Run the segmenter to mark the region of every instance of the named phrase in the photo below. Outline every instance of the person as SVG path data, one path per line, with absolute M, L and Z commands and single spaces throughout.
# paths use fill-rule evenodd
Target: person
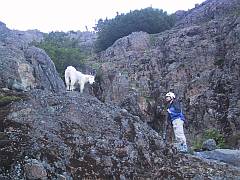
M 184 115 L 181 109 L 180 103 L 176 100 L 175 94 L 173 92 L 169 92 L 166 94 L 167 110 L 167 116 L 168 121 L 172 124 L 175 138 L 177 150 L 184 153 L 188 152 L 188 149 L 185 136 L 183 127 L 185 119 Z

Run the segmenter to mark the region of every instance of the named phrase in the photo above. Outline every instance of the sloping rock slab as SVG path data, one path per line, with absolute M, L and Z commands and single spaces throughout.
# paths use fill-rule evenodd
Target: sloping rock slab
M 196 156 L 208 159 L 212 159 L 215 160 L 229 164 L 233 165 L 234 166 L 240 167 L 240 150 L 222 149 L 217 149 L 212 151 L 196 152 L 195 154 Z
M 8 104 L 8 110 L 0 120 L 2 139 L 4 141 L 0 147 L 0 179 L 26 179 L 34 177 L 53 179 L 59 179 L 60 177 L 68 179 L 175 179 L 239 179 L 240 175 L 240 170 L 226 164 L 205 161 L 197 157 L 177 153 L 171 145 L 164 144 L 160 135 L 137 117 L 129 113 L 125 110 L 111 104 L 103 103 L 96 98 L 86 94 L 75 92 L 53 93 L 49 91 L 33 90 L 25 93 L 27 98 Z

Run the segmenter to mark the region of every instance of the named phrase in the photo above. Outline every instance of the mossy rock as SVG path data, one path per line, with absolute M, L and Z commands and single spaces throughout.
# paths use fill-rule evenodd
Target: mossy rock
M 201 136 L 196 138 L 192 143 L 193 145 L 192 144 L 192 149 L 195 151 L 202 151 L 202 148 L 203 142 L 207 140 L 208 139 L 214 139 L 216 141 L 218 149 L 219 148 L 225 148 L 226 146 L 226 140 L 224 136 L 216 129 L 209 129 L 205 131 L 204 131 L 202 135 Z
M 12 102 L 18 101 L 21 100 L 21 97 L 13 96 L 0 96 L 0 106 L 5 106 L 11 103 Z
M 5 132 L 0 132 L 0 140 L 5 140 L 7 136 Z

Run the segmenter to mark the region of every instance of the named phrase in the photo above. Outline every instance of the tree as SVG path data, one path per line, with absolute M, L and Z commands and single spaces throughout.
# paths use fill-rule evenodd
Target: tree
M 52 32 L 46 35 L 45 34 L 44 40 L 39 43 L 33 43 L 33 45 L 45 50 L 54 63 L 56 67 L 57 70 L 62 78 L 64 78 L 64 72 L 67 66 L 71 65 L 72 66 L 78 67 L 83 64 L 86 57 L 85 53 L 78 47 L 78 44 L 76 40 L 70 40 L 72 39 L 66 37 L 66 33 L 62 32 Z
M 151 7 L 143 9 L 132 11 L 126 14 L 121 14 L 117 13 L 116 17 L 112 19 L 108 19 L 104 20 L 100 19 L 99 20 L 94 29 L 97 31 L 97 39 L 95 44 L 95 48 L 96 52 L 99 52 L 106 49 L 112 45 L 117 39 L 121 38 L 130 34 L 133 32 L 143 31 L 148 33 L 151 34 L 159 33 L 173 27 L 175 20 L 173 16 L 169 16 L 167 13 L 162 10 L 156 9 L 154 9 Z

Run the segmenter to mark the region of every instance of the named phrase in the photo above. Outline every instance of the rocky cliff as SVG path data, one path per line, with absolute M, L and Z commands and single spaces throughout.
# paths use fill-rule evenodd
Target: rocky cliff
M 154 128 L 161 130 L 161 125 L 164 118 L 158 116 L 156 112 L 156 105 L 162 106 L 165 93 L 172 89 L 177 95 L 178 99 L 182 102 L 185 113 L 190 124 L 190 127 L 187 132 L 190 143 L 208 129 L 216 129 L 224 135 L 227 141 L 230 146 L 239 147 L 240 110 L 239 101 L 240 103 L 239 65 L 240 49 L 239 45 L 240 29 L 240 2 L 237 0 L 208 0 L 202 4 L 187 12 L 182 12 L 180 17 L 174 28 L 159 34 L 148 34 L 143 32 L 133 33 L 116 41 L 113 46 L 108 49 L 95 58 L 101 67 L 101 70 L 98 77 L 100 88 L 96 89 L 95 93 L 102 101 L 106 102 L 113 101 L 153 125 Z
M 29 30 L 25 31 L 13 30 L 12 33 L 16 34 L 14 35 L 18 37 L 18 39 L 21 39 L 25 41 L 26 42 L 30 43 L 34 41 L 35 42 L 41 42 L 44 38 L 44 33 L 43 33 L 38 30 Z
M 53 63 L 46 53 L 42 50 L 33 46 L 30 46 L 31 38 L 25 38 L 20 35 L 14 31 L 9 30 L 3 23 L 0 23 L 0 87 L 3 88 L 16 89 L 14 90 L 24 91 L 36 88 L 47 89 L 53 91 L 59 91 L 64 89 L 64 83 L 60 78 Z
M 77 31 L 71 31 L 66 33 L 66 37 L 67 37 L 72 40 L 75 40 L 80 48 L 81 48 L 81 50 L 86 52 L 90 54 L 94 53 L 94 43 L 97 37 L 96 33 L 95 32 L 83 31 L 85 32 Z
M 215 128 L 232 140 L 227 143 L 233 147 L 238 147 L 240 86 L 239 81 L 239 37 L 240 32 L 239 1 L 216 0 L 209 0 L 190 11 L 182 13 L 176 26 L 172 29 L 159 34 L 150 35 L 143 32 L 134 33 L 115 42 L 113 46 L 92 59 L 100 67 L 93 90 L 95 97 L 85 93 L 62 91 L 65 85 L 59 77 L 51 60 L 43 50 L 30 46 L 26 40 L 18 36 L 0 22 L 0 161 L 0 179 L 65 179 L 69 180 L 86 179 L 224 179 L 240 179 L 239 160 L 230 164 L 208 160 L 204 160 L 193 155 L 177 153 L 175 148 L 169 143 L 164 143 L 160 133 L 163 119 L 156 111 L 156 105 L 163 106 L 163 99 L 166 92 L 172 90 L 176 93 L 184 108 L 190 127 L 187 132 L 189 144 L 206 129 Z M 232 10 L 209 19 L 208 13 L 216 14 L 221 6 L 232 9 Z M 218 154 L 217 160 L 222 160 L 221 150 Z M 228 157 L 232 163 L 237 155 Z M 216 156 L 208 153 L 200 156 Z M 223 151 L 228 155 L 233 152 Z
M 209 161 L 204 161 L 191 155 L 185 155 L 176 153 L 175 149 L 168 145 L 164 144 L 160 136 L 137 116 L 132 115 L 125 110 L 111 104 L 103 103 L 96 98 L 88 95 L 75 92 L 53 93 L 40 90 L 33 90 L 23 94 L 13 93 L 6 91 L 1 91 L 1 95 L 19 97 L 13 103 L 7 106 L 1 106 L 1 115 L 6 114 L 0 125 L 1 129 L 0 138 L 0 151 L 1 155 L 0 168 L 0 178 L 5 179 L 86 179 L 144 179 L 148 178 L 153 179 L 202 179 L 206 178 L 219 179 L 223 177 L 227 179 L 237 179 L 240 175 L 240 171 L 232 166 L 222 163 L 217 163 Z

